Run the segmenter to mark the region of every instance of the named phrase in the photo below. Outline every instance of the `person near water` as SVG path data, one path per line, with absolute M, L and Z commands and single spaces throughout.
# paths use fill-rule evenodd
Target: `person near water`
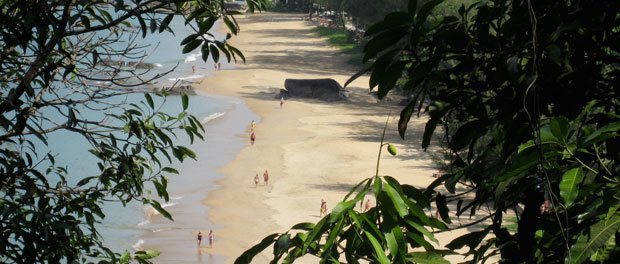
M 192 73 L 195 73 L 195 65 L 192 65 Z
M 268 185 L 269 175 L 268 171 L 266 169 L 263 175 L 265 185 Z
M 208 236 L 209 242 L 209 247 L 212 247 L 214 238 L 214 235 L 212 230 L 211 229 Z
M 220 70 L 221 68 L 221 63 L 218 62 L 217 65 L 217 70 Z
M 201 232 L 199 231 L 197 235 L 197 242 L 199 248 L 201 246 L 202 236 Z
M 259 176 L 257 172 L 254 178 L 255 186 L 256 188 L 259 182 Z
M 251 145 L 255 145 L 254 144 L 256 137 L 256 136 L 254 131 L 253 130 L 250 137 L 251 141 Z
M 255 122 L 256 121 L 252 120 L 251 125 L 251 131 L 254 131 L 255 127 Z
M 284 101 L 283 97 L 281 97 L 280 104 L 281 110 L 283 107 Z

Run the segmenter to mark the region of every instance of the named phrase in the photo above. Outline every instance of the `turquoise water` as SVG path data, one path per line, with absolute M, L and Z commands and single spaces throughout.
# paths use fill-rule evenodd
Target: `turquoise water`
M 245 132 L 249 123 L 259 118 L 248 109 L 240 99 L 206 94 L 191 96 L 188 112 L 201 120 L 206 130 L 205 141 L 198 140 L 190 147 L 198 154 L 198 161 L 188 161 L 182 164 L 173 164 L 181 173 L 177 176 L 170 176 L 169 187 L 170 201 L 162 205 L 173 214 L 175 222 L 166 221 L 151 208 L 138 203 L 131 203 L 124 207 L 117 203 L 105 203 L 104 210 L 106 217 L 99 230 L 103 237 L 107 246 L 116 251 L 150 249 L 149 245 L 160 245 L 168 243 L 188 243 L 194 247 L 193 231 L 217 228 L 217 224 L 210 222 L 207 217 L 208 208 L 202 204 L 209 191 L 215 188 L 214 181 L 223 176 L 216 171 L 233 159 L 246 142 L 238 136 Z M 180 42 L 193 31 L 183 25 L 182 19 L 177 17 L 169 24 L 176 34 L 166 33 L 151 35 L 139 40 L 139 44 L 148 46 L 145 62 L 157 65 L 149 74 L 153 75 L 173 69 L 175 70 L 158 81 L 156 86 L 168 86 L 180 79 L 190 81 L 199 81 L 215 69 L 213 61 L 202 62 L 199 50 L 182 55 Z M 99 171 L 96 165 L 97 159 L 88 152 L 90 145 L 81 137 L 69 132 L 57 132 L 49 134 L 49 149 L 58 154 L 55 165 L 68 167 L 69 182 L 76 182 L 87 176 L 96 175 Z M 161 110 L 175 116 L 182 111 L 180 96 L 171 95 Z M 81 108 L 80 115 L 95 119 L 101 119 L 107 114 L 120 110 L 96 111 Z M 187 262 L 221 262 L 220 258 L 213 256 L 203 258 L 192 251 L 191 258 L 182 261 Z M 111 98 L 109 102 L 117 102 L 123 100 L 136 103 L 144 99 L 143 94 L 134 94 L 117 98 Z M 181 131 L 177 144 L 189 145 L 189 139 Z M 184 238 L 177 242 L 168 232 L 182 233 L 181 238 L 186 234 L 188 239 Z M 224 34 L 211 32 L 219 39 L 224 39 Z M 231 68 L 227 63 L 222 63 L 222 69 Z M 53 119 L 55 113 L 51 112 L 45 114 Z M 161 251 L 165 257 L 165 248 L 154 248 Z M 192 66 L 197 70 L 193 73 Z

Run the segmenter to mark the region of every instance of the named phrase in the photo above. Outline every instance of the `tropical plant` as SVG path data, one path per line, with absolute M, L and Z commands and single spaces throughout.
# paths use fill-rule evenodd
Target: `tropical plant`
M 352 193 L 364 192 L 373 184 L 378 206 L 366 213 L 356 212 L 350 203 L 358 197 L 347 196 L 335 209 L 333 213 L 315 224 L 301 224 L 293 227 L 294 233 L 274 234 L 241 256 L 237 263 L 243 263 L 270 244 L 274 244 L 274 259 L 284 258 L 286 263 L 306 254 L 315 255 L 325 262 L 345 261 L 354 263 L 364 258 L 374 263 L 447 263 L 443 257 L 449 254 L 464 255 L 469 263 L 484 262 L 495 256 L 505 263 L 575 263 L 594 262 L 613 263 L 619 259 L 620 201 L 618 88 L 620 53 L 620 1 L 551 1 L 505 0 L 479 1 L 467 6 L 463 5 L 454 13 L 436 10 L 443 0 L 428 1 L 418 7 L 416 0 L 411 0 L 406 12 L 393 12 L 365 31 L 369 40 L 363 49 L 368 66 L 350 79 L 370 72 L 370 85 L 382 97 L 392 90 L 399 79 L 406 76 L 407 82 L 403 88 L 412 94 L 410 103 L 401 111 L 398 130 L 404 140 L 410 117 L 425 112 L 428 116 L 421 147 L 427 150 L 437 127 L 441 127 L 450 151 L 448 171 L 423 190 L 400 184 L 388 177 L 376 177 L 355 188 Z M 444 246 L 447 250 L 438 250 L 428 244 L 433 239 L 420 226 L 452 230 L 462 227 L 449 224 L 462 215 L 481 217 L 478 230 L 456 238 Z M 418 207 L 429 209 L 430 202 L 434 202 L 446 228 L 417 212 Z M 507 218 L 516 220 L 516 231 L 510 230 L 503 223 Z M 424 253 L 412 249 L 424 246 Z
M 178 133 L 186 133 L 192 141 L 196 137 L 202 138 L 203 129 L 199 121 L 187 113 L 188 96 L 181 96 L 182 111 L 179 115 L 160 112 L 160 107 L 166 99 L 157 99 L 146 93 L 142 102 L 127 101 L 128 93 L 144 93 L 147 83 L 160 77 L 138 68 L 144 66 L 145 47 L 139 44 L 138 38 L 170 30 L 169 24 L 175 15 L 181 16 L 196 31 L 181 43 L 185 54 L 201 46 L 204 60 L 210 57 L 218 62 L 221 53 L 229 60 L 244 59 L 241 53 L 223 40 L 214 40 L 209 32 L 217 19 L 222 19 L 230 31 L 229 35 L 238 33 L 238 26 L 231 11 L 225 10 L 224 1 L 174 1 L 134 0 L 130 1 L 18 0 L 0 0 L 0 147 L 0 263 L 41 263 L 128 262 L 131 258 L 144 263 L 158 254 L 151 251 L 119 254 L 108 249 L 97 230 L 97 224 L 105 218 L 102 208 L 104 201 L 127 203 L 136 201 L 148 204 L 165 216 L 172 219 L 159 203 L 168 200 L 166 175 L 178 173 L 168 165 L 175 159 L 179 161 L 196 156 L 192 151 L 173 140 Z M 48 141 L 50 133 L 71 133 L 76 141 L 82 140 L 91 146 L 90 152 L 98 159 L 92 166 L 100 170 L 96 175 L 68 175 L 66 164 L 57 165 L 56 160 L 63 150 L 52 148 Z M 148 184 L 153 184 L 158 199 L 144 197 Z M 263 0 L 247 0 L 251 10 L 263 7 Z M 133 59 L 133 65 L 125 64 Z

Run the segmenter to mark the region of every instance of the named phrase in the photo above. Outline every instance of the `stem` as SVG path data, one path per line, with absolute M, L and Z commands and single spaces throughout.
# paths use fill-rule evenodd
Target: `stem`
M 378 177 L 379 167 L 380 163 L 380 159 L 382 151 L 383 145 L 384 147 L 384 142 L 385 134 L 390 116 L 391 115 L 391 111 L 388 115 L 383 131 L 382 135 L 381 140 L 380 146 L 377 159 L 376 171 L 376 175 L 374 176 Z

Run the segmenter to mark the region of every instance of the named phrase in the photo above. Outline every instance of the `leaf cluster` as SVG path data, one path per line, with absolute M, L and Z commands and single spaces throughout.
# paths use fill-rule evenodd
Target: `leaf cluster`
M 415 115 L 426 114 L 428 118 L 422 137 L 422 148 L 427 150 L 435 133 L 442 133 L 447 145 L 447 170 L 424 190 L 427 200 L 434 201 L 442 220 L 447 223 L 463 215 L 482 216 L 487 222 L 472 222 L 482 229 L 457 238 L 445 246 L 453 253 L 468 245 L 469 250 L 461 254 L 469 258 L 468 263 L 484 262 L 495 256 L 507 263 L 575 263 L 594 262 L 613 263 L 618 257 L 620 186 L 618 135 L 619 128 L 617 82 L 620 72 L 618 43 L 620 22 L 617 15 L 620 8 L 618 1 L 550 1 L 506 0 L 477 1 L 459 6 L 457 10 L 446 10 L 443 0 L 420 1 L 410 0 L 407 10 L 391 13 L 366 30 L 367 43 L 364 48 L 364 61 L 368 64 L 345 84 L 365 74 L 370 74 L 369 86 L 382 98 L 396 87 L 400 80 L 406 80 L 400 88 L 410 94 L 409 103 L 400 114 L 398 132 L 404 140 L 409 120 Z M 386 252 L 392 252 L 384 231 L 381 238 L 360 236 L 366 245 L 376 245 Z M 510 230 L 503 222 L 507 219 L 516 219 L 516 230 Z M 424 262 L 423 260 L 390 258 L 392 262 Z M 379 253 L 368 257 L 373 262 L 386 261 Z M 379 203 L 377 211 L 388 210 L 390 203 Z M 348 240 L 340 240 L 344 252 L 348 251 Z M 364 227 L 363 232 L 369 232 L 382 223 L 376 222 L 374 227 Z M 421 198 L 409 198 L 418 203 Z M 343 229 L 353 228 L 345 223 Z M 331 262 L 342 261 L 332 257 Z
M 221 1 L 142 0 L 88 1 L 31 1 L 7 0 L 0 3 L 0 122 L 0 263 L 82 263 L 93 262 L 110 263 L 135 261 L 146 263 L 159 254 L 150 250 L 121 254 L 110 250 L 98 232 L 97 225 L 104 220 L 103 205 L 108 202 L 118 202 L 124 205 L 136 201 L 149 205 L 166 217 L 173 218 L 159 203 L 169 199 L 167 191 L 168 177 L 179 173 L 169 165 L 189 158 L 196 159 L 196 154 L 180 142 L 183 134 L 190 138 L 190 144 L 197 138 L 203 140 L 204 129 L 198 119 L 187 112 L 189 100 L 187 95 L 179 96 L 182 112 L 173 114 L 162 112 L 161 107 L 170 97 L 164 93 L 153 96 L 146 92 L 146 85 L 166 74 L 149 74 L 149 70 L 143 68 L 147 48 L 138 41 L 149 34 L 171 33 L 170 22 L 177 17 L 183 17 L 201 38 L 206 38 L 216 19 L 222 18 L 233 34 L 239 31 L 237 23 Z M 62 142 L 66 145 L 86 142 L 97 162 L 91 165 L 99 170 L 93 175 L 72 171 L 61 161 L 65 150 L 53 149 L 49 143 L 50 133 L 66 133 L 74 136 L 75 142 Z M 244 55 L 230 45 L 214 41 L 214 48 L 225 53 L 228 62 Z M 260 10 L 265 2 L 261 0 L 247 0 L 250 10 Z M 211 48 L 202 58 L 212 57 L 217 61 L 218 53 Z M 135 99 L 135 93 L 144 94 L 142 102 Z M 157 196 L 148 195 L 152 189 Z

